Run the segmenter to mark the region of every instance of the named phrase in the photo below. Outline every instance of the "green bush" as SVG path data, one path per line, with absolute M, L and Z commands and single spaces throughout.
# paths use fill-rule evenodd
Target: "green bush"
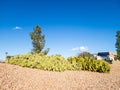
M 34 68 L 44 70 L 53 71 L 57 71 L 59 72 L 67 70 L 86 70 L 96 72 L 105 72 L 105 73 L 110 71 L 110 67 L 109 63 L 106 62 L 102 60 L 96 60 L 90 59 L 79 57 L 69 57 L 67 60 L 63 57 L 59 55 L 46 56 L 42 56 L 39 54 L 23 54 L 25 55 L 20 55 L 14 56 L 7 58 L 7 61 L 6 59 L 5 63 L 18 65 L 24 67 Z
M 61 71 L 59 72 L 63 71 L 68 70 L 73 70 L 73 68 L 71 64 L 64 58 L 61 56 L 55 55 L 57 56 L 42 56 L 38 54 L 26 54 L 24 55 L 14 56 L 7 59 L 6 62 L 6 63 L 18 65 L 24 67 L 35 68 L 43 70 L 54 71 Z
M 109 63 L 106 62 L 102 60 L 87 59 L 88 58 L 85 59 L 81 57 L 69 57 L 68 60 L 72 64 L 77 65 L 73 67 L 81 68 L 83 70 L 93 71 L 93 72 L 103 72 L 104 73 L 110 72 L 110 66 Z M 78 65 L 78 66 L 77 66 Z

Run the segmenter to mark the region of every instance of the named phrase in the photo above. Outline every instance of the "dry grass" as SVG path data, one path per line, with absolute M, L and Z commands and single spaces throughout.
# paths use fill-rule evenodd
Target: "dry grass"
M 120 90 L 120 63 L 119 61 L 115 61 L 112 65 L 111 63 L 111 71 L 109 74 L 103 73 L 99 73 L 84 71 L 74 71 L 56 72 L 44 71 L 35 69 L 23 68 L 18 66 L 5 64 L 4 63 L 0 63 L 0 90 Z

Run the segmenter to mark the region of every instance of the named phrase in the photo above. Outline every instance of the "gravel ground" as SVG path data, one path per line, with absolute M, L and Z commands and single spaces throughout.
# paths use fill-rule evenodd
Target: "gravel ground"
M 74 71 L 56 72 L 45 71 L 34 69 L 25 68 L 18 66 L 14 65 L 10 65 L 2 63 L 0 63 L 0 90 L 120 90 L 120 62 L 118 61 L 116 61 L 111 64 L 111 72 L 108 74 L 104 73 L 100 73 L 85 71 Z

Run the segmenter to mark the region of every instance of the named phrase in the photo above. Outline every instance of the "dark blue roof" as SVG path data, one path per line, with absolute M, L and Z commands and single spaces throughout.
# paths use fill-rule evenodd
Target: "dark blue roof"
M 109 54 L 109 52 L 100 52 L 99 51 L 98 56 L 108 56 Z

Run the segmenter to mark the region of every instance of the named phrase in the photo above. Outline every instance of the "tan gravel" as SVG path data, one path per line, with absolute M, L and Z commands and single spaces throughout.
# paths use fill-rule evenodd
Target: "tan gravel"
M 111 72 L 108 74 L 104 73 L 100 73 L 85 71 L 74 71 L 56 72 L 45 71 L 34 69 L 25 68 L 18 66 L 14 65 L 10 65 L 2 63 L 0 63 L 0 90 L 120 90 L 120 63 L 119 61 L 115 61 L 112 65 L 111 63 Z

